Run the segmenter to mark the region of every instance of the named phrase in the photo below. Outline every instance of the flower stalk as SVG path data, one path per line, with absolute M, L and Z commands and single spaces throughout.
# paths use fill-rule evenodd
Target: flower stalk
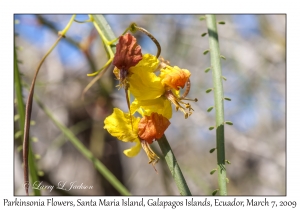
M 167 140 L 165 135 L 164 135 L 158 140 L 157 141 L 158 143 L 164 156 L 164 157 L 169 168 L 173 178 L 177 186 L 181 196 L 190 196 L 192 195 L 190 191 L 183 175 L 179 166 L 172 150 Z

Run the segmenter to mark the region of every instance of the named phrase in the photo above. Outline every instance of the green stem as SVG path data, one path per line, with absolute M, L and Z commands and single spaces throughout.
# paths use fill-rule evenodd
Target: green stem
M 14 78 L 15 88 L 17 103 L 17 110 L 20 118 L 19 119 L 19 127 L 21 131 L 23 132 L 24 131 L 25 119 L 25 108 L 23 100 L 22 91 L 23 89 L 19 70 L 18 66 L 16 48 L 14 48 Z M 30 173 L 29 174 L 31 182 L 30 183 L 38 182 L 39 181 L 37 173 L 37 168 L 35 162 L 34 156 L 32 151 L 30 143 L 29 142 L 28 160 L 28 164 L 30 169 Z M 34 195 L 41 195 L 40 191 L 38 189 L 34 189 L 33 191 Z M 24 183 L 24 187 L 29 187 L 29 183 Z M 24 133 L 22 133 L 21 138 L 22 140 L 23 138 Z
M 126 195 L 126 196 L 130 195 L 130 193 L 122 183 L 108 170 L 104 164 L 100 162 L 97 158 L 93 156 L 92 152 L 86 148 L 74 134 L 66 127 L 56 120 L 52 114 L 36 96 L 34 96 L 34 98 L 37 103 L 40 107 L 53 122 L 64 134 L 76 148 L 80 153 L 93 163 L 95 168 L 102 174 L 105 179 L 107 179 L 110 184 L 115 187 L 116 190 L 122 195 Z
M 111 46 L 109 41 L 107 40 L 116 40 L 116 37 L 111 28 L 104 17 L 102 16 L 104 15 L 90 15 L 90 17 L 92 20 L 94 25 L 100 36 L 103 41 L 107 51 L 108 51 L 110 58 L 114 57 L 115 50 L 115 46 L 113 47 Z
M 224 112 L 223 93 L 222 76 L 220 60 L 220 54 L 218 36 L 216 21 L 215 15 L 206 15 L 207 27 L 208 27 L 209 41 L 210 48 L 211 64 L 214 88 L 214 97 L 216 114 L 215 119 L 216 117 L 216 143 L 217 151 L 218 177 L 219 191 L 220 195 L 227 195 L 226 177 L 225 158 L 224 130 Z
M 164 134 L 162 138 L 161 138 L 157 141 L 160 147 L 166 161 L 171 173 L 174 180 L 178 188 L 181 195 L 186 196 L 191 196 L 191 193 L 188 187 L 184 177 L 179 166 L 171 148 Z

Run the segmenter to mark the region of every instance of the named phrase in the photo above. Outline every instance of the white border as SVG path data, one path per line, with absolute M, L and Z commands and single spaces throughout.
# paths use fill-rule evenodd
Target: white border
M 299 27 L 300 17 L 296 1 L 291 2 L 285 1 L 222 1 L 201 1 L 189 0 L 174 2 L 176 1 L 110 1 L 104 6 L 102 1 L 48 1 L 38 1 L 28 0 L 26 1 L 17 0 L 13 1 L 1 1 L 0 5 L 1 15 L 1 78 L 0 88 L 2 97 L 0 110 L 2 134 L 0 150 L 1 157 L 0 161 L 1 169 L 1 186 L 0 207 L 4 204 L 3 198 L 14 200 L 13 193 L 13 117 L 13 14 L 18 13 L 107 13 L 213 13 L 263 13 L 287 13 L 287 66 L 289 70 L 287 74 L 287 161 L 288 169 L 287 174 L 287 196 L 280 196 L 268 197 L 269 200 L 274 200 L 278 202 L 282 200 L 298 201 L 297 208 L 300 204 L 299 196 L 300 183 L 299 178 L 299 158 L 300 150 L 298 132 L 299 100 L 299 91 L 300 85 L 299 78 L 299 49 Z M 71 200 L 76 201 L 79 197 L 54 197 L 56 201 Z M 186 199 L 182 197 L 161 197 L 165 200 L 175 201 Z M 18 199 L 27 200 L 36 200 L 36 198 L 30 197 L 17 197 Z M 228 197 L 224 198 L 216 197 L 217 199 L 228 200 L 233 200 L 235 197 Z M 98 197 L 84 197 L 83 199 L 88 200 L 93 199 L 98 200 Z M 261 201 L 264 197 L 249 197 Z M 248 197 L 238 197 L 239 200 L 246 200 Z M 115 199 L 119 200 L 122 198 L 107 197 L 112 200 Z M 197 197 L 195 198 L 202 201 L 205 197 Z M 215 197 L 208 197 L 209 201 L 215 199 Z M 30 209 L 40 209 L 40 207 L 30 207 Z M 45 198 L 38 198 L 43 200 L 51 198 L 50 196 Z M 133 197 L 132 200 L 138 199 L 141 197 Z M 62 209 L 67 207 L 59 207 L 56 209 Z M 149 199 L 152 197 L 147 197 L 144 199 Z M 140 207 L 130 207 L 136 209 Z M 48 209 L 53 207 L 44 207 Z M 175 209 L 184 209 L 178 207 Z M 228 209 L 232 207 L 224 207 Z M 98 209 L 102 207 L 95 207 Z

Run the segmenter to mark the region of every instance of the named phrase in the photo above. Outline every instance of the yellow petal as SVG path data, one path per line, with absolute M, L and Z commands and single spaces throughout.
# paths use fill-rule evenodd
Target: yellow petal
M 113 113 L 104 120 L 104 125 L 105 123 L 104 129 L 108 129 L 106 130 L 113 136 L 124 142 L 135 142 L 138 137 L 137 132 L 138 134 L 138 124 L 140 120 L 140 118 L 136 118 L 132 115 L 133 131 L 132 128 L 130 116 L 129 114 L 125 114 L 124 112 L 117 108 L 114 108 Z
M 185 69 L 181 69 L 177 66 L 171 67 L 172 66 L 167 66 L 167 67 L 161 70 L 160 78 L 162 79 L 162 84 L 170 87 L 176 90 L 179 90 L 180 86 L 182 88 L 184 88 L 185 85 L 190 76 L 191 75 L 189 71 Z
M 136 139 L 134 142 L 137 144 L 129 149 L 123 151 L 124 154 L 128 157 L 133 157 L 137 155 L 140 151 L 141 147 L 141 144 L 139 139 Z
M 130 110 L 131 108 L 132 113 L 134 113 L 137 111 L 143 116 L 147 115 L 150 116 L 152 112 L 155 112 L 162 115 L 168 119 L 170 119 L 172 116 L 172 110 L 171 103 L 168 99 L 163 96 L 160 97 L 155 99 L 149 100 L 139 100 L 135 99 L 132 103 L 131 106 Z
M 130 68 L 130 75 L 128 79 L 130 86 L 129 84 L 129 89 L 134 97 L 140 100 L 145 100 L 154 99 L 159 97 L 164 94 L 164 87 L 162 83 L 161 82 L 161 78 L 157 76 L 153 73 L 156 69 L 158 65 L 158 60 L 157 58 L 151 55 L 147 54 L 143 56 L 143 60 L 142 60 L 135 66 Z
M 156 56 L 149 54 L 145 54 L 144 53 L 143 58 L 136 66 L 130 68 L 130 71 L 135 69 L 136 68 L 141 67 L 145 70 L 143 71 L 148 71 L 153 72 L 157 69 L 159 62 L 159 61 L 156 57 Z

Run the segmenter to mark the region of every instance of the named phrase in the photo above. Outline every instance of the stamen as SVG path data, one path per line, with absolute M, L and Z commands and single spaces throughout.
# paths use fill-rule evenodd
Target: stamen
M 178 99 L 191 101 L 197 102 L 199 100 L 197 98 L 193 99 L 187 98 L 183 98 L 181 97 Z
M 149 160 L 149 164 L 151 163 L 155 171 L 157 172 L 157 171 L 154 165 L 158 162 L 160 158 L 156 155 L 147 142 L 143 140 L 141 140 L 141 143 L 142 147 L 146 153 Z
M 179 97 L 175 96 L 171 90 L 167 90 L 165 91 L 165 95 L 175 106 L 177 112 L 178 110 L 178 109 L 184 113 L 185 119 L 192 114 L 192 111 L 194 111 L 190 104 L 188 103 L 183 102 L 183 100 L 186 100 L 197 101 L 197 98 L 196 100 L 181 98 L 177 98 Z M 187 112 L 186 108 L 187 110 L 188 108 L 188 114 Z

